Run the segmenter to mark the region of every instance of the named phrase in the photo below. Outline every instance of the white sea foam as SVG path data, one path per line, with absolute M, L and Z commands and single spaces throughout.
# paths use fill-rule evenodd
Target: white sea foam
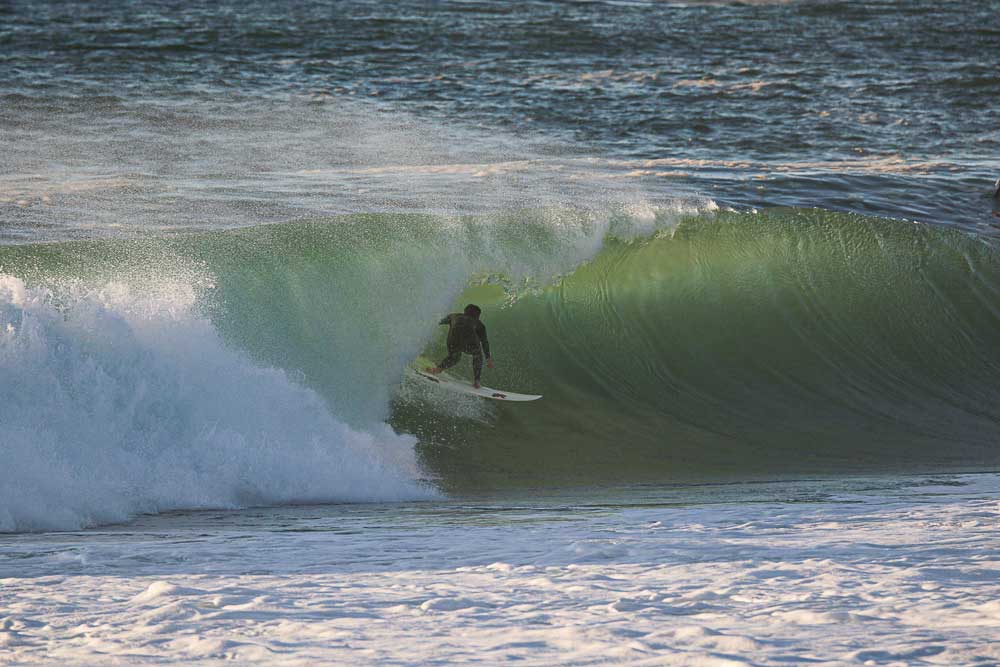
M 360 431 L 346 426 L 317 394 L 292 382 L 283 371 L 257 366 L 244 355 L 227 347 L 209 321 L 198 315 L 194 291 L 188 284 L 160 284 L 155 292 L 140 292 L 137 287 L 115 282 L 96 289 L 70 289 L 60 292 L 28 287 L 18 277 L 0 277 L 0 434 L 4 456 L 0 472 L 0 531 L 63 529 L 124 520 L 138 513 L 197 507 L 230 507 L 283 502 L 394 500 L 434 495 L 415 481 L 418 474 L 411 437 L 398 435 L 383 425 Z
M 531 506 L 442 504 L 290 509 L 268 512 L 152 517 L 126 529 L 52 536 L 20 535 L 0 539 L 0 660 L 16 664 L 130 665 L 249 664 L 273 665 L 468 664 L 747 666 L 937 665 L 983 667 L 1000 661 L 999 477 L 986 474 L 882 497 L 866 492 L 815 503 L 754 502 L 697 506 Z

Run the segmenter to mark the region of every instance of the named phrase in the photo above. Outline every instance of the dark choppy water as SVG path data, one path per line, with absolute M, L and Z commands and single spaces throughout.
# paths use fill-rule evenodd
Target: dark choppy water
M 579 201 L 581 186 L 597 199 L 627 188 L 659 200 L 694 191 L 733 206 L 814 206 L 956 224 L 989 231 L 995 208 L 988 191 L 1000 168 L 1000 33 L 997 1 L 800 2 L 296 2 L 13 2 L 0 6 L 0 134 L 6 159 L 0 165 L 0 225 L 7 240 L 211 225 L 239 225 L 341 211 L 467 207 L 484 201 L 505 206 L 553 199 Z M 480 180 L 396 173 L 345 177 L 339 169 L 446 163 L 504 163 L 529 159 L 531 166 L 483 189 Z

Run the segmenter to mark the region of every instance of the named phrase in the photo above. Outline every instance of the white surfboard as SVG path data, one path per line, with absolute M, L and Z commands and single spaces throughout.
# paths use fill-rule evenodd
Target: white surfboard
M 410 372 L 427 381 L 435 383 L 440 387 L 454 392 L 463 393 L 496 400 L 521 402 L 532 401 L 542 398 L 542 395 L 531 395 L 495 389 L 483 386 L 477 389 L 471 383 L 442 374 L 434 375 L 410 367 Z

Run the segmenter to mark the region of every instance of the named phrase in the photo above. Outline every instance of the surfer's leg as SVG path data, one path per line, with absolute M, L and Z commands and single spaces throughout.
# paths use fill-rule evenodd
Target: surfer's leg
M 428 369 L 433 373 L 439 373 L 444 370 L 453 366 L 459 361 L 462 355 L 461 350 L 449 350 L 448 356 L 440 362 L 434 370 Z
M 472 363 L 474 374 L 474 386 L 479 389 L 482 369 L 483 367 L 483 357 L 481 353 L 476 353 L 472 355 Z

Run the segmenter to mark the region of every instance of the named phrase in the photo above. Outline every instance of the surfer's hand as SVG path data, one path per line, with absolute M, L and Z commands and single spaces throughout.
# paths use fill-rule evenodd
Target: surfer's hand
M 492 369 L 494 368 L 494 362 L 492 359 L 488 359 L 487 362 L 487 368 Z

